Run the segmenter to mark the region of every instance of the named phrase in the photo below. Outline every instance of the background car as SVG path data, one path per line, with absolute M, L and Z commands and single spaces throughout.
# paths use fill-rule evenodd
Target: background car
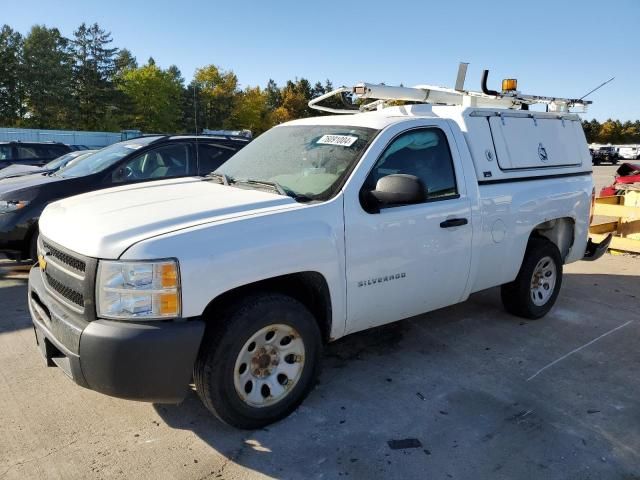
M 52 160 L 73 150 L 70 147 L 61 143 L 51 142 L 24 142 L 19 141 L 15 142 L 0 142 L 0 170 L 14 164 L 40 166 L 42 166 Z
M 602 146 L 593 150 L 592 157 L 592 162 L 594 165 L 598 165 L 603 162 L 609 162 L 614 165 L 618 163 L 619 156 L 617 150 L 615 146 Z
M 0 252 L 15 260 L 35 259 L 39 216 L 50 202 L 82 193 L 121 185 L 169 178 L 204 175 L 213 171 L 250 141 L 244 137 L 221 136 L 217 137 L 201 136 L 148 136 L 117 143 L 102 149 L 49 175 L 31 175 L 9 178 L 0 181 Z
M 41 167 L 30 165 L 13 164 L 1 170 L 0 171 L 0 179 L 20 176 L 38 173 L 52 173 L 68 165 L 70 162 L 79 160 L 97 151 L 98 150 L 76 150 L 63 155 L 47 163 Z
M 619 147 L 618 152 L 620 158 L 630 160 L 640 159 L 640 145 L 627 145 Z

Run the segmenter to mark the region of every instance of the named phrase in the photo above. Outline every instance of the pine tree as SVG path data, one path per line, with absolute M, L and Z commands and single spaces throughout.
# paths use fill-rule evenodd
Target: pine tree
M 265 89 L 265 93 L 267 97 L 267 108 L 272 111 L 281 106 L 282 102 L 281 92 L 277 84 L 273 79 L 269 79 L 269 80 Z
M 69 44 L 68 40 L 61 35 L 58 29 L 35 25 L 31 29 L 24 41 L 21 75 L 24 88 L 26 109 L 24 125 L 36 128 L 68 128 L 71 123 L 70 117 L 73 107 L 70 94 L 71 90 L 71 59 L 68 48 Z
M 3 25 L 0 31 L 0 126 L 13 126 L 17 125 L 23 113 L 23 109 L 22 102 L 23 92 L 21 80 L 21 60 L 23 43 L 23 39 L 20 33 L 16 32 L 7 25 Z
M 132 69 L 138 68 L 138 64 L 135 57 L 130 50 L 124 48 L 120 49 L 115 57 L 114 63 L 114 67 L 115 71 L 114 75 L 117 79 L 124 71 Z
M 74 94 L 77 104 L 77 117 L 76 121 L 79 128 L 87 130 L 117 129 L 117 116 L 114 111 L 113 105 L 115 88 L 113 80 L 116 72 L 116 54 L 119 49 L 108 47 L 112 42 L 111 33 L 101 29 L 97 23 L 89 26 L 84 23 L 74 32 L 73 46 L 74 68 Z

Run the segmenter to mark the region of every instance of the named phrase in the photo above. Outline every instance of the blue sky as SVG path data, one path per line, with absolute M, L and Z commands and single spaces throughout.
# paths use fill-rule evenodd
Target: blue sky
M 6 23 L 24 34 L 35 23 L 58 27 L 68 37 L 81 22 L 97 23 L 112 32 L 115 46 L 129 48 L 142 64 L 151 55 L 163 68 L 175 63 L 188 81 L 197 67 L 212 63 L 234 71 L 243 85 L 265 85 L 270 77 L 280 84 L 295 77 L 305 77 L 312 81 L 331 79 L 335 85 L 351 85 L 359 81 L 411 85 L 421 83 L 454 86 L 458 61 L 470 62 L 466 87 L 478 90 L 481 70 L 488 67 L 496 89 L 502 77 L 518 77 L 520 91 L 539 95 L 580 96 L 612 76 L 617 79 L 590 97 L 595 102 L 584 118 L 640 120 L 640 0 L 577 1 L 565 0 L 507 1 L 386 1 L 350 2 L 326 0 L 319 2 L 287 1 L 183 1 L 156 0 L 152 2 L 112 0 L 0 0 L 0 23 Z

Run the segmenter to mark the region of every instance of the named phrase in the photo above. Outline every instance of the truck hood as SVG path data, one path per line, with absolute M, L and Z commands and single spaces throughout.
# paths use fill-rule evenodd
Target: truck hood
M 248 215 L 298 206 L 297 202 L 291 198 L 272 193 L 223 185 L 199 178 L 181 178 L 107 189 L 67 198 L 50 204 L 44 211 L 39 221 L 40 232 L 45 237 L 60 245 L 83 255 L 96 258 L 117 258 L 130 246 L 145 239 L 174 231 L 208 223 L 212 223 Z

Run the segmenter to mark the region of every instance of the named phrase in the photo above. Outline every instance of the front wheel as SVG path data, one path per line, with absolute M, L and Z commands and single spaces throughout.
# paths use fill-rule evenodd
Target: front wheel
M 32 263 L 34 263 L 38 261 L 37 247 L 38 245 L 39 230 L 36 228 L 32 234 L 29 241 L 29 246 L 28 255 Z
M 553 306 L 557 298 L 562 284 L 563 262 L 559 251 L 555 244 L 545 238 L 534 237 L 529 240 L 524 259 L 517 277 L 513 282 L 501 286 L 501 296 L 503 304 L 508 312 L 518 316 L 530 319 L 537 319 L 546 315 Z
M 321 336 L 316 320 L 304 305 L 292 298 L 278 294 L 264 294 L 246 298 L 227 309 L 224 318 L 213 319 L 202 346 L 195 365 L 194 376 L 197 391 L 205 406 L 222 421 L 238 428 L 249 429 L 259 428 L 286 417 L 302 402 L 314 385 L 320 369 L 322 347 Z

